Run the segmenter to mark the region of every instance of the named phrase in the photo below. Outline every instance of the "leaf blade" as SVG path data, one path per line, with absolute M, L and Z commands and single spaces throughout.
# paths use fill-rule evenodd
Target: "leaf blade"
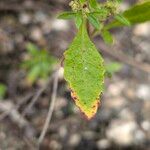
M 99 30 L 101 26 L 99 21 L 93 14 L 89 13 L 88 15 L 88 19 L 91 24 L 98 30 Z
M 142 23 L 148 21 L 150 21 L 150 1 L 146 2 L 143 3 L 139 4 L 138 4 L 125 11 L 123 14 L 124 17 L 128 19 L 131 25 L 137 24 L 138 23 Z M 115 20 L 115 21 L 112 22 L 107 25 L 106 28 L 109 29 L 122 26 L 125 26 L 125 24 L 119 23 L 121 22 Z
M 129 20 L 124 17 L 123 15 L 119 14 L 115 16 L 115 19 L 119 22 L 123 24 L 123 25 L 130 26 L 130 24 Z
M 70 87 L 72 91 L 72 96 L 75 101 L 75 103 L 79 108 L 85 115 L 87 119 L 91 119 L 96 113 L 99 105 L 99 97 L 102 91 L 103 87 L 105 68 L 104 70 L 103 60 L 93 43 L 91 41 L 89 37 L 83 22 L 81 26 L 77 35 L 73 41 L 69 48 L 64 54 L 65 58 L 64 65 L 64 76 Z
M 106 44 L 113 44 L 114 40 L 113 36 L 111 34 L 108 30 L 103 30 L 101 34 L 102 37 Z
M 59 14 L 57 18 L 60 19 L 64 19 L 65 20 L 70 19 L 74 19 L 76 17 L 76 13 L 71 11 L 67 11 L 69 12 L 64 12 L 60 14 Z

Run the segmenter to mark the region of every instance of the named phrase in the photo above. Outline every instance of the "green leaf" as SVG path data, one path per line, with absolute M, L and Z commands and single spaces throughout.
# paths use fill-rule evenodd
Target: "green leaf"
M 109 63 L 105 65 L 106 73 L 108 73 L 112 75 L 113 74 L 119 71 L 120 71 L 121 67 L 122 69 L 122 64 L 118 62 L 114 62 L 116 61 Z
M 148 21 L 150 21 L 150 1 L 146 2 L 145 2 L 134 6 L 127 10 L 123 13 L 123 16 L 128 19 L 131 25 L 137 24 L 138 23 L 142 23 Z M 116 20 L 112 22 L 105 27 L 108 29 L 116 27 L 123 26 L 126 25 L 121 23 L 120 22 Z
M 69 19 L 74 19 L 76 17 L 77 13 L 73 12 L 69 11 L 71 12 L 67 11 L 69 12 L 64 12 L 60 14 L 59 14 L 57 18 L 60 19 L 66 19 L 64 20 Z
M 27 50 L 32 56 L 36 56 L 38 53 L 39 49 L 38 49 L 36 45 L 35 47 L 35 45 L 31 43 L 27 43 L 26 48 Z
M 97 50 L 95 46 L 90 39 L 88 35 L 85 23 L 82 23 L 82 24 L 77 35 L 73 41 L 69 48 L 64 54 L 65 59 L 64 62 L 64 76 L 69 85 L 71 89 L 71 94 L 75 102 L 75 103 L 85 115 L 87 119 L 91 119 L 96 113 L 98 108 L 99 102 L 99 97 L 101 93 L 103 88 L 104 78 L 105 69 L 103 64 L 103 60 L 101 56 Z
M 27 81 L 31 84 L 32 84 L 36 81 L 39 76 L 41 71 L 39 66 L 36 66 L 32 68 L 29 72 L 27 76 Z
M 88 19 L 91 24 L 98 30 L 99 30 L 101 26 L 99 21 L 93 14 L 89 13 L 88 15 Z
M 76 27 L 79 29 L 82 23 L 82 16 L 80 12 L 78 13 L 77 14 L 75 20 Z
M 46 79 L 50 74 L 53 68 L 53 66 L 56 62 L 55 58 L 50 55 L 49 55 L 48 51 L 47 51 L 43 49 L 38 49 L 34 44 L 30 43 L 28 44 L 27 45 L 28 55 L 27 59 L 26 59 L 22 62 L 20 66 L 27 71 L 27 79 L 28 83 L 32 85 L 35 82 L 39 79 Z
M 99 20 L 100 25 L 102 26 L 102 25 L 104 21 L 104 19 L 105 21 L 109 13 L 109 11 L 108 11 L 104 8 L 99 8 L 101 9 L 93 10 L 95 11 L 88 13 L 93 16 L 94 16 L 94 17 L 98 22 Z
M 79 0 L 81 4 L 87 1 L 85 0 Z
M 103 39 L 104 40 L 106 44 L 113 44 L 114 39 L 113 38 L 113 37 L 109 31 L 107 30 L 103 30 L 101 34 Z
M 98 8 L 98 5 L 97 0 L 89 0 L 89 5 L 90 3 L 91 8 L 96 8 L 94 9 Z
M 3 99 L 6 93 L 7 87 L 3 84 L 0 83 L 0 99 Z
M 127 26 L 130 26 L 130 22 L 122 15 L 121 14 L 117 14 L 115 17 L 116 20 L 123 24 Z
M 124 0 L 115 0 L 119 3 L 120 3 Z
M 97 10 L 90 13 L 91 14 L 95 16 L 96 18 L 101 19 L 106 18 L 108 14 L 108 11 L 106 9 L 100 8 L 102 9 L 97 9 Z

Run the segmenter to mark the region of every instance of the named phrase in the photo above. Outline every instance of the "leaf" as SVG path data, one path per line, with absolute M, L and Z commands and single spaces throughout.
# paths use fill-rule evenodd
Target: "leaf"
M 64 62 L 64 76 L 69 85 L 71 89 L 71 94 L 75 102 L 75 103 L 85 115 L 87 119 L 91 119 L 96 113 L 99 105 L 99 97 L 103 89 L 104 77 L 105 70 L 103 64 L 103 60 L 101 56 L 97 50 L 95 46 L 91 41 L 88 35 L 85 25 L 85 23 L 82 23 L 82 24 L 77 35 L 73 41 L 69 48 L 64 54 L 65 59 Z
M 39 49 L 37 48 L 38 47 L 33 44 L 29 42 L 28 44 L 27 42 L 26 48 L 28 51 L 32 56 L 36 56 L 38 53 Z
M 130 23 L 123 15 L 119 14 L 115 16 L 115 19 L 121 23 L 127 26 L 130 26 Z
M 102 9 L 97 9 L 97 10 L 90 13 L 91 14 L 95 16 L 96 18 L 101 19 L 106 18 L 108 14 L 108 11 L 106 9 L 100 8 Z
M 3 99 L 6 93 L 7 89 L 7 87 L 3 84 L 0 83 L 0 99 Z
M 120 3 L 124 0 L 117 0 L 118 3 Z
M 81 4 L 87 1 L 85 0 L 79 0 Z
M 39 79 L 47 79 L 47 78 L 50 74 L 53 68 L 53 66 L 56 62 L 56 59 L 49 54 L 48 51 L 47 51 L 43 49 L 38 49 L 37 46 L 31 43 L 27 44 L 27 46 L 28 57 L 26 57 L 26 59 L 22 62 L 20 66 L 27 71 L 27 80 L 30 85 L 31 85 L 37 81 Z
M 88 15 L 88 19 L 91 24 L 98 30 L 99 30 L 101 26 L 99 21 L 93 14 L 89 13 Z
M 32 68 L 29 72 L 27 76 L 27 82 L 32 85 L 37 79 L 41 71 L 39 66 L 36 66 Z
M 107 74 L 110 76 L 113 76 L 111 75 L 121 70 L 122 66 L 123 67 L 121 63 L 117 62 L 113 61 L 115 62 L 111 62 L 105 65 L 106 73 Z
M 103 30 L 101 34 L 103 38 L 103 40 L 104 40 L 106 44 L 113 44 L 114 39 L 113 38 L 113 37 L 109 31 L 107 30 Z
M 64 12 L 60 14 L 59 14 L 57 18 L 60 19 L 66 19 L 64 20 L 69 19 L 74 19 L 76 17 L 77 13 L 73 12 L 69 11 L 71 12 L 67 11 L 69 12 Z
M 89 3 L 92 9 L 93 7 L 94 9 L 98 8 L 98 5 L 97 0 L 89 0 Z
M 77 13 L 75 20 L 76 27 L 79 29 L 82 23 L 82 15 L 79 11 L 79 13 Z
M 128 19 L 131 25 L 133 25 L 138 23 L 147 22 L 145 21 L 150 21 L 150 1 L 146 2 L 145 2 L 134 6 L 127 10 L 123 13 L 123 16 Z M 126 24 L 119 23 L 121 22 L 115 20 L 115 21 L 112 22 L 105 27 L 108 29 L 110 29 L 116 27 L 123 26 Z

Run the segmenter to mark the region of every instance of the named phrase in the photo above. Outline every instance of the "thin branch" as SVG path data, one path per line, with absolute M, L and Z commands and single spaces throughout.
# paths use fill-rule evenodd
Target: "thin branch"
M 23 137 L 24 142 L 25 142 L 29 149 L 33 150 L 37 150 L 35 144 L 36 143 L 34 143 L 29 139 L 27 137 Z
M 29 122 L 24 118 L 23 118 L 19 112 L 20 111 L 18 111 L 15 109 L 12 108 L 14 108 L 14 104 L 10 101 L 6 101 L 4 102 L 0 102 L 0 110 L 5 112 L 11 110 L 11 109 L 14 109 L 11 111 L 11 113 L 9 113 L 9 117 L 11 120 L 12 121 L 17 124 L 20 128 L 24 128 L 28 126 L 29 124 Z
M 30 94 L 28 95 L 24 98 L 18 102 L 19 103 L 15 105 L 17 106 L 15 106 L 11 109 L 7 111 L 6 111 L 0 115 L 0 121 L 1 121 L 6 117 L 13 111 L 16 110 L 16 111 L 25 103 L 31 98 L 33 94 Z
M 51 102 L 49 106 L 49 109 L 45 123 L 40 136 L 38 140 L 38 146 L 40 146 L 43 141 L 43 140 L 48 129 L 48 127 L 50 123 L 52 115 L 53 112 L 56 99 L 58 84 L 58 82 L 60 69 L 58 69 L 55 73 L 53 85 L 53 90 L 51 98 Z
M 33 106 L 37 101 L 41 95 L 45 90 L 49 84 L 49 83 L 52 79 L 52 75 L 48 80 L 46 84 L 37 91 L 37 92 L 29 104 L 25 109 L 22 114 L 23 117 L 26 115 L 29 110 L 31 110 L 31 109 Z

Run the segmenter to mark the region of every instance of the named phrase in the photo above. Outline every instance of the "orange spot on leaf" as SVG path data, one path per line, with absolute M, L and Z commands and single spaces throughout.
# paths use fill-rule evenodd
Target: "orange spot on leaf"
M 71 96 L 73 99 L 76 105 L 77 105 L 84 117 L 85 118 L 88 120 L 90 120 L 95 117 L 97 110 L 100 104 L 100 101 L 98 97 L 94 102 L 91 107 L 91 109 L 89 108 L 88 107 L 85 102 L 83 103 L 80 101 L 76 93 L 71 89 L 70 88 L 71 92 Z

